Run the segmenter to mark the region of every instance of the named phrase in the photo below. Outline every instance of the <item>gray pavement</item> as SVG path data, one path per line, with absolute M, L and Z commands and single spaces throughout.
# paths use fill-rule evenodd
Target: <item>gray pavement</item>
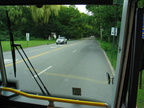
M 99 100 L 109 103 L 111 103 L 113 85 L 108 85 L 107 76 L 106 77 L 106 72 L 111 73 L 112 71 L 107 60 L 105 55 L 104 54 L 97 41 L 93 38 L 87 38 L 89 39 L 85 39 L 76 41 L 69 41 L 68 44 L 56 45 L 56 44 L 37 46 L 39 47 L 33 47 L 24 49 L 38 74 L 46 86 L 49 91 L 52 95 L 65 96 L 77 98 L 82 98 L 86 99 Z M 18 53 L 16 54 L 17 66 L 17 78 L 14 78 L 12 62 L 10 52 L 5 52 L 4 55 L 6 68 L 8 79 L 17 81 L 20 89 L 24 91 L 28 91 L 32 92 L 41 93 L 41 92 L 34 79 L 28 70 L 28 69 L 22 60 Z M 81 90 L 81 96 L 73 95 L 72 90 L 72 88 L 80 88 Z M 33 74 L 36 75 L 33 77 L 37 78 L 37 75 Z

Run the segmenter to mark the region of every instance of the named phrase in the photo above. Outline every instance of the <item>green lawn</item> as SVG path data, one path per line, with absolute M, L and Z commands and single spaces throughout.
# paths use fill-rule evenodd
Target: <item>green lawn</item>
M 32 41 L 16 41 L 13 43 L 17 44 L 21 44 L 23 48 L 31 47 L 35 46 L 44 45 L 55 43 L 55 40 L 34 40 Z M 8 41 L 2 41 L 2 45 L 3 51 L 9 51 L 10 49 L 10 42 Z

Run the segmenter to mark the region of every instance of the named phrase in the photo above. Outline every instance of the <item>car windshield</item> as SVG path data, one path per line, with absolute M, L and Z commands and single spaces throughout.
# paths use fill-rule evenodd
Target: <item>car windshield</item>
M 60 37 L 57 39 L 66 39 L 64 37 Z
M 32 5 L 30 6 L 0 6 L 0 13 L 1 14 L 0 21 L 1 25 L 0 36 L 4 53 L 4 59 L 8 81 L 12 81 L 17 83 L 19 89 L 23 91 L 47 95 L 63 97 L 80 99 L 95 100 L 106 102 L 111 104 L 113 96 L 114 89 L 113 80 L 115 74 L 117 55 L 117 48 L 119 40 L 119 31 L 121 22 L 122 4 L 113 6 L 97 5 L 44 5 L 40 8 Z M 59 36 L 66 36 L 67 39 L 69 39 L 68 44 L 58 45 L 55 44 L 56 39 L 66 39 Z M 15 46 L 15 56 L 11 56 L 11 51 L 10 41 L 12 41 L 12 34 Z M 9 31 L 13 31 L 10 39 L 9 37 Z M 13 59 L 15 59 L 15 66 L 13 64 Z M 16 72 L 14 72 L 14 67 L 16 66 Z M 25 56 L 24 52 L 26 53 L 27 57 Z

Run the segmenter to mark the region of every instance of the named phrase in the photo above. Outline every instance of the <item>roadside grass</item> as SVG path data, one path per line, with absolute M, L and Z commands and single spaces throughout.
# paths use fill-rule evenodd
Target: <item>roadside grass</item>
M 55 43 L 55 40 L 32 40 L 30 41 L 16 41 L 13 43 L 17 44 L 21 44 L 23 48 L 31 47 L 36 46 L 42 45 L 46 45 L 50 44 Z M 10 41 L 2 41 L 2 47 L 3 51 L 10 51 L 11 49 L 10 45 Z
M 144 108 L 144 83 L 143 85 L 144 81 L 144 72 L 143 70 L 142 80 L 143 84 L 142 82 L 142 88 L 140 88 L 142 89 L 138 88 L 137 99 L 137 107 L 140 108 Z
M 118 48 L 114 47 L 113 46 L 111 43 L 103 41 L 102 44 L 98 38 L 97 42 L 98 41 L 101 47 L 106 53 L 114 69 L 116 69 L 116 65 L 117 53 L 117 49 Z
M 113 48 L 111 43 L 105 42 L 103 40 L 102 44 L 99 39 L 98 41 L 101 47 L 106 53 L 114 69 L 115 69 L 116 66 L 117 54 L 116 48 Z M 137 107 L 140 108 L 144 108 L 144 85 L 143 83 L 142 85 L 142 89 L 138 88 L 137 99 Z M 144 72 L 143 70 L 142 81 L 144 83 Z

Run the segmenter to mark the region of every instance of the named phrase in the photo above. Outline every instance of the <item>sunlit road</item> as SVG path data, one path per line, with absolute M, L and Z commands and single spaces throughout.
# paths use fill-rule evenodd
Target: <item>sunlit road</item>
M 68 44 L 64 44 L 58 45 L 54 44 L 48 45 L 43 45 L 41 46 L 24 49 L 38 74 L 47 88 L 51 95 L 70 96 L 81 98 L 81 97 L 91 99 L 98 100 L 96 99 L 106 102 L 111 103 L 112 91 L 113 84 L 108 85 L 108 83 L 106 73 L 107 72 L 111 73 L 111 70 L 108 63 L 106 58 L 96 39 L 92 38 L 88 38 L 86 39 L 74 41 L 68 41 Z M 20 89 L 27 91 L 34 92 L 41 92 L 35 81 L 33 77 L 17 52 L 16 56 L 17 64 L 16 63 L 17 69 L 17 78 L 14 78 L 12 62 L 10 52 L 5 52 L 4 55 L 6 68 L 8 79 L 18 81 L 18 85 Z M 81 88 L 81 96 L 73 95 L 72 88 Z M 35 73 L 34 76 L 35 78 L 39 78 L 38 77 Z

